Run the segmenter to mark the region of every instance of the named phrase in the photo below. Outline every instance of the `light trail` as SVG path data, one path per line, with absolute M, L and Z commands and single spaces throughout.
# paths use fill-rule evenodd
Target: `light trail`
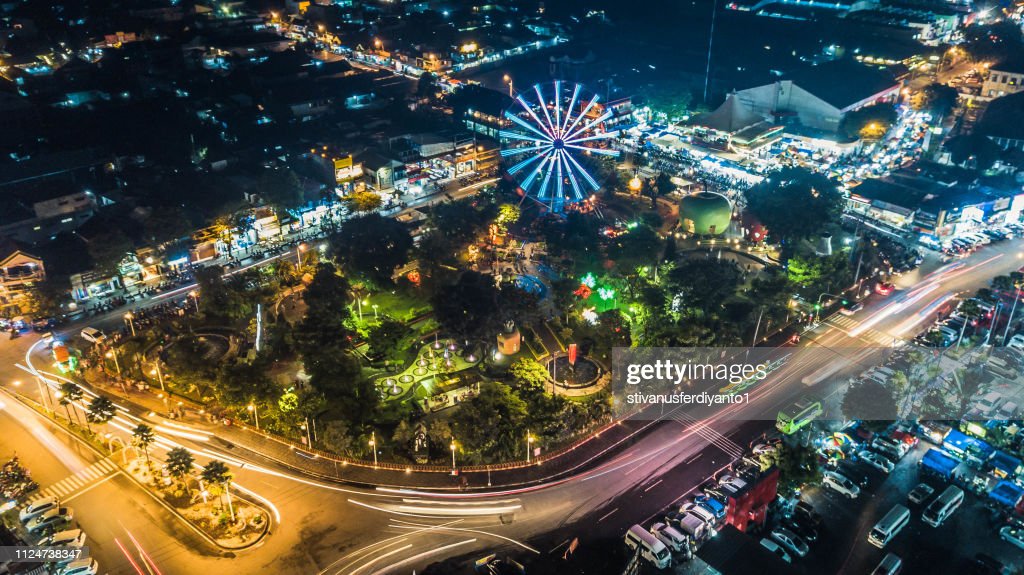
M 424 559 L 429 556 L 444 552 L 463 545 L 474 543 L 478 540 L 473 538 L 462 541 L 446 545 L 422 552 L 398 562 L 393 563 L 386 568 L 375 571 L 370 575 L 382 575 L 392 571 L 410 563 Z
M 123 545 L 118 538 L 114 538 L 115 543 L 130 563 L 135 570 L 138 575 L 147 575 L 136 562 L 132 556 Z
M 451 527 L 439 527 L 437 531 L 453 531 L 471 533 L 499 539 L 518 546 L 539 555 L 540 551 L 524 543 L 512 538 L 481 530 L 471 528 Z M 424 527 L 430 527 L 428 525 L 393 519 L 391 520 L 396 523 L 395 528 L 404 529 L 408 529 Z

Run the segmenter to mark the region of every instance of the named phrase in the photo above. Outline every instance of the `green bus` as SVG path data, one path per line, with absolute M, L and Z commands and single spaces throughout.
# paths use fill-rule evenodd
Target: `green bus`
M 821 403 L 812 399 L 806 398 L 797 401 L 789 407 L 779 412 L 777 416 L 776 428 L 784 434 L 790 435 L 798 431 L 809 424 L 820 415 L 823 411 Z

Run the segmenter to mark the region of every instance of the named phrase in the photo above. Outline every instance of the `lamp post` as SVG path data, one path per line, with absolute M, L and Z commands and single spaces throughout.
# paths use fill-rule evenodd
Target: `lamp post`
M 255 426 L 258 431 L 260 428 L 258 416 L 258 412 L 255 405 L 251 403 L 247 406 L 247 410 L 251 412 L 253 415 Z
M 136 332 L 134 326 L 133 319 L 134 315 L 130 312 L 126 312 L 124 315 L 124 319 L 128 322 L 131 331 L 132 337 L 136 337 Z
M 199 295 L 196 290 L 192 290 L 188 292 L 188 296 L 193 300 L 195 308 L 197 315 L 199 312 L 198 299 Z
M 374 312 L 374 316 L 375 320 L 378 319 L 378 304 L 372 304 L 372 306 L 371 306 Z
M 509 92 L 509 97 L 512 98 L 514 97 L 513 82 L 511 77 L 507 73 L 503 77 L 504 82 L 508 84 Z
M 364 320 L 363 319 L 362 310 L 362 305 L 369 305 L 368 299 L 364 300 L 357 297 L 357 302 L 358 316 L 360 321 Z
M 160 367 L 159 357 L 154 364 L 155 368 L 150 371 L 150 375 L 156 375 L 162 391 L 166 392 L 161 368 Z
M 310 433 L 310 426 L 309 419 L 310 418 L 306 417 L 304 422 L 301 427 L 305 431 L 306 435 L 307 443 L 307 447 L 312 447 L 312 439 Z
M 301 267 L 302 263 L 301 258 L 302 252 L 304 252 L 307 248 L 306 244 L 300 243 L 296 248 L 297 262 L 297 266 Z
M 105 357 L 109 359 L 113 358 L 115 365 L 116 370 L 119 380 L 121 376 L 121 370 L 119 364 L 118 358 L 116 353 L 112 348 L 110 351 L 106 352 Z
M 526 441 L 527 447 L 526 462 L 529 463 L 530 461 L 532 448 L 532 444 L 534 440 L 528 429 L 527 434 Z
M 376 467 L 378 463 L 376 446 L 375 435 L 375 431 L 371 431 L 371 438 L 369 442 L 369 447 L 370 445 L 373 455 L 374 467 Z
M 1013 320 L 1017 304 L 1021 296 L 1021 291 L 1024 285 L 1018 287 L 1016 291 L 1016 295 L 1007 320 L 1007 324 L 1003 334 L 1002 343 L 1005 346 Z
M 452 455 L 452 467 L 453 475 L 456 470 L 456 449 L 457 447 L 453 436 L 451 439 L 450 448 Z

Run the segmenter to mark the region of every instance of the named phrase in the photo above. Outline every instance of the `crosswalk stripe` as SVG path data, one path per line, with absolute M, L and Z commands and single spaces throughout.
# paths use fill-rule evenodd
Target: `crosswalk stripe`
M 27 501 L 31 503 L 51 496 L 59 499 L 74 492 L 93 484 L 118 470 L 116 465 L 110 458 L 105 458 L 69 476 L 38 492 Z

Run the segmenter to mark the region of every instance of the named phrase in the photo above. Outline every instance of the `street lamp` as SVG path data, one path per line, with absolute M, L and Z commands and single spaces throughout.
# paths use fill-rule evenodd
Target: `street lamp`
M 374 318 L 377 319 L 378 319 L 378 304 L 372 304 L 372 308 L 374 312 Z
M 514 94 L 512 78 L 506 73 L 503 77 L 504 82 L 508 84 L 509 90 L 509 97 L 512 98 L 514 97 Z
M 260 428 L 258 416 L 258 412 L 255 405 L 251 403 L 247 406 L 247 410 L 251 412 L 253 416 L 255 424 L 257 430 L 260 430 Z
M 362 308 L 363 305 L 369 305 L 368 299 L 365 300 L 357 297 L 357 302 L 358 316 L 360 321 L 363 321 Z
M 113 358 L 115 365 L 116 370 L 119 380 L 121 376 L 121 372 L 117 355 L 115 351 L 112 349 L 106 352 L 105 357 L 109 359 Z
M 451 439 L 450 448 L 452 455 L 452 466 L 453 474 L 456 470 L 456 449 L 457 447 L 453 436 Z
M 301 266 L 302 262 L 301 261 L 301 255 L 307 248 L 306 244 L 302 243 L 297 246 L 296 250 L 297 260 L 297 266 Z
M 370 446 L 373 453 L 374 468 L 378 463 L 376 446 L 375 435 L 375 431 L 371 431 L 371 438 L 369 442 L 369 446 Z
M 128 323 L 131 329 L 132 337 L 136 337 L 136 332 L 134 326 L 133 319 L 134 315 L 130 312 L 126 312 L 124 315 L 124 318 Z
M 527 451 L 526 462 L 529 463 L 530 461 L 532 446 L 534 439 L 528 429 L 526 439 L 527 447 Z
M 155 367 L 150 371 L 150 375 L 156 375 L 160 384 L 162 391 L 166 392 L 163 378 L 162 373 L 160 366 L 159 357 L 155 363 Z
M 187 295 L 193 300 L 195 307 L 196 312 L 198 315 L 199 311 L 198 301 L 199 293 L 195 290 L 190 290 Z

